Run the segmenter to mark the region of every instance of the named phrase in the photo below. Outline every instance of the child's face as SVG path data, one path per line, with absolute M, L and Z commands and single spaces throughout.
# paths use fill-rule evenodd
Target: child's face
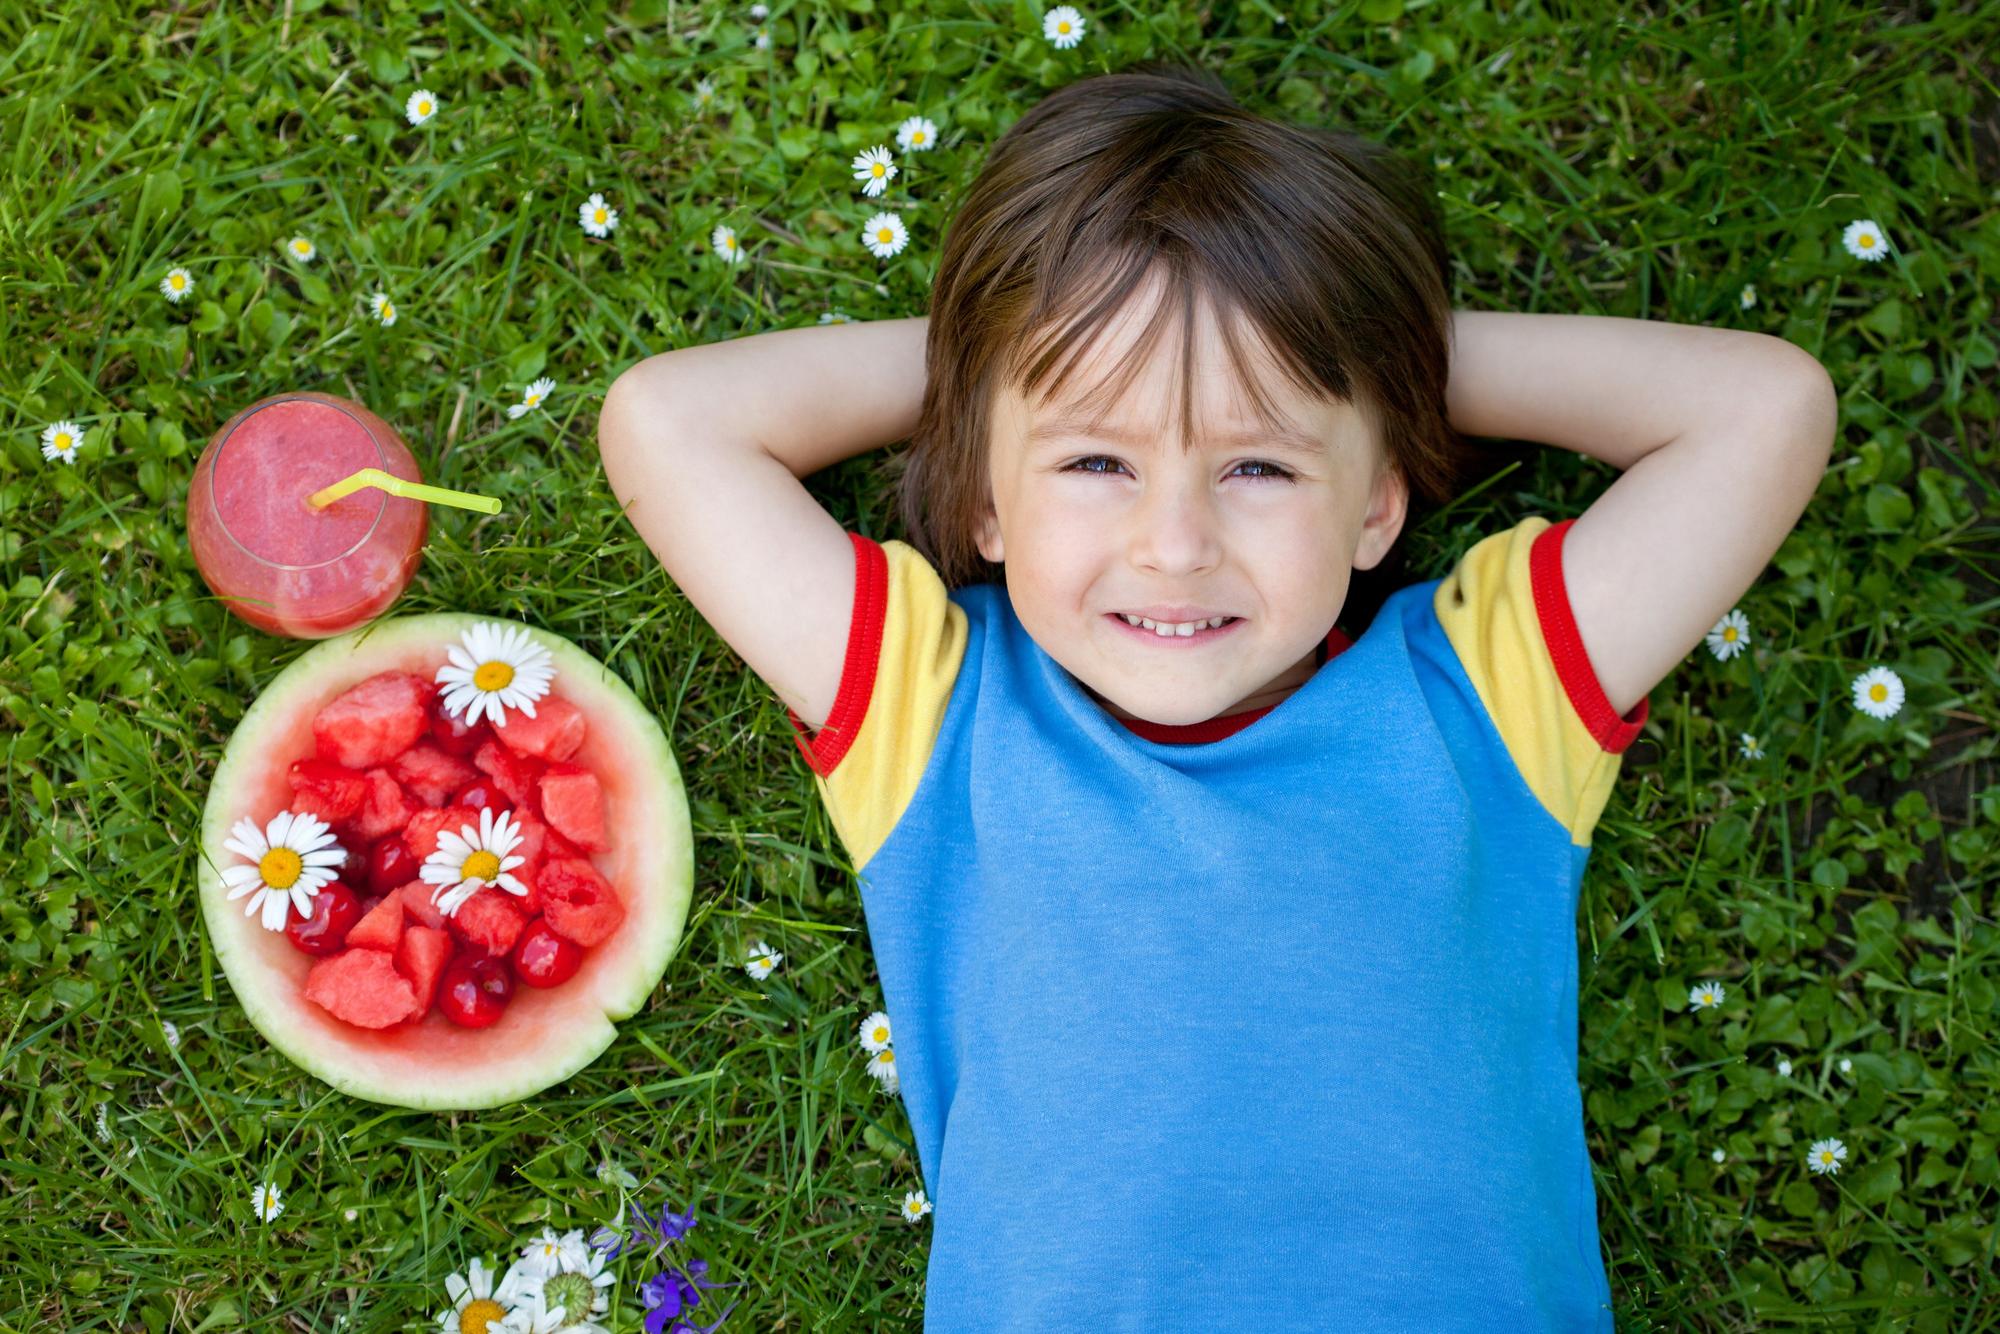
M 1033 402 L 1012 385 L 995 393 L 989 455 L 992 507 L 977 540 L 983 556 L 1006 565 L 1006 584 L 1015 613 L 1032 637 L 1114 715 L 1179 725 L 1278 703 L 1313 674 L 1316 648 L 1339 617 L 1353 568 L 1370 569 L 1388 552 L 1403 524 L 1407 494 L 1366 417 L 1356 406 L 1302 395 L 1271 366 L 1250 324 L 1241 328 L 1272 404 L 1322 451 L 1284 449 L 1262 426 L 1233 375 L 1210 308 L 1199 309 L 1193 367 L 1193 446 L 1184 450 L 1172 429 L 1180 337 L 1170 320 L 1095 436 L 1058 426 L 1069 404 Z M 1116 365 L 1143 328 L 1158 290 L 1149 283 L 1114 320 L 1076 372 L 1070 392 L 1080 397 Z M 1241 618 L 1220 631 L 1167 639 L 1124 623 L 1116 614 L 1157 606 Z

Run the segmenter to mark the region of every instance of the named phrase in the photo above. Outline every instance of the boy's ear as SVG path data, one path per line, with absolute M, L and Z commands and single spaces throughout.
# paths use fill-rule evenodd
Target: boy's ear
M 1377 474 L 1353 560 L 1353 567 L 1358 570 L 1372 569 L 1383 560 L 1399 536 L 1407 515 L 1408 484 L 1400 469 L 1385 466 Z
M 976 529 L 976 544 L 980 553 L 986 560 L 995 564 L 1004 564 L 1004 547 L 1000 533 L 995 507 L 989 498 Z

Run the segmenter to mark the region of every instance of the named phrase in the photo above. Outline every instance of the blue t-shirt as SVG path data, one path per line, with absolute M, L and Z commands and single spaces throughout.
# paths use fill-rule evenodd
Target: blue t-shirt
M 853 861 L 893 1030 L 893 1059 L 932 1209 L 925 1331 L 1070 1330 L 1611 1329 L 1577 1075 L 1577 897 L 1592 828 L 1648 704 L 1616 715 L 1588 667 L 1561 582 L 1561 525 L 1534 517 L 1473 547 L 1446 578 L 1405 587 L 1283 702 L 1182 744 L 1113 717 L 1026 633 L 999 584 L 946 590 L 914 548 L 853 535 L 857 596 L 839 703 L 817 734 L 788 716 Z

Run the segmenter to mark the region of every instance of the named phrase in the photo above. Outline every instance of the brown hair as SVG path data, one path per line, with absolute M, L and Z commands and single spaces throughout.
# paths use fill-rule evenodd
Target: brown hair
M 1444 240 L 1426 169 L 1361 136 L 1286 124 L 1243 110 L 1217 77 L 1182 66 L 1149 64 L 1068 84 L 1035 104 L 998 140 L 951 221 L 930 299 L 924 399 L 897 484 L 900 513 L 911 540 L 951 587 L 1004 580 L 1004 569 L 981 556 L 974 539 L 990 501 L 987 451 L 991 394 L 1005 382 L 1054 398 L 1099 332 L 1156 265 L 1166 265 L 1167 291 L 1133 351 L 1150 346 L 1168 312 L 1181 314 L 1181 438 L 1187 444 L 1196 294 L 1213 303 L 1223 341 L 1260 417 L 1272 416 L 1232 327 L 1247 315 L 1286 377 L 1304 393 L 1357 403 L 1381 433 L 1387 461 L 1410 485 L 1411 505 L 1446 502 L 1463 483 L 1468 446 L 1445 420 L 1451 320 Z M 1114 400 L 1137 359 L 1128 355 L 1124 370 L 1090 396 Z

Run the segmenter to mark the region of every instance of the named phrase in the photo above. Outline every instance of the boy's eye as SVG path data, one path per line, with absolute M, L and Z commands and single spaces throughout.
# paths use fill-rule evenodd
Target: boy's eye
M 1236 466 L 1240 468 L 1256 468 L 1264 471 L 1245 475 L 1252 480 L 1292 480 L 1292 473 L 1280 465 L 1262 460 L 1247 460 Z M 1106 456 L 1088 456 L 1064 466 L 1059 472 L 1085 472 L 1103 475 L 1116 475 L 1107 469 L 1090 466 L 1099 463 L 1107 464 L 1115 468 L 1125 467 L 1120 461 Z

